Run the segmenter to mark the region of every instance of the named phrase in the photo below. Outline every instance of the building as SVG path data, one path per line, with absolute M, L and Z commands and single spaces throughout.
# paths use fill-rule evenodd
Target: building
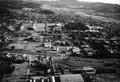
M 69 57 L 65 54 L 60 54 L 60 59 L 63 59 L 64 60 L 68 58 Z
M 52 78 L 52 82 L 84 82 L 84 80 L 81 74 L 67 74 L 69 75 L 65 75 L 53 76 L 52 76 L 51 80 Z
M 62 31 L 63 24 L 59 23 L 55 24 L 57 23 L 47 23 L 46 26 L 46 30 L 50 32 L 51 31 Z
M 64 75 L 52 76 L 48 77 L 38 76 L 32 76 L 29 80 L 29 82 L 84 82 L 84 80 L 81 74 L 67 74 L 69 75 Z
M 45 82 L 45 80 L 49 80 L 44 78 L 46 77 L 38 76 L 34 76 L 30 78 L 29 81 L 30 82 Z
M 45 31 L 45 24 L 43 23 L 34 23 L 33 26 L 33 28 L 36 32 Z
M 93 67 L 89 66 L 87 66 L 83 67 L 83 69 L 85 74 L 89 74 L 92 75 L 96 73 L 96 71 Z
M 55 23 L 47 23 L 46 26 L 46 31 L 50 32 L 53 31 L 56 25 Z
M 48 24 L 42 23 L 23 23 L 20 28 L 21 31 L 36 31 L 36 32 L 49 31 L 47 32 L 58 30 L 58 31 L 62 31 L 62 25 L 61 24 L 51 23 L 46 23 Z
M 67 47 L 59 46 L 58 46 L 56 50 L 57 50 L 57 52 L 67 51 Z
M 22 26 L 20 28 L 21 31 L 34 31 L 38 32 L 45 31 L 45 26 L 47 26 L 43 23 L 26 23 L 22 24 Z
M 50 47 L 51 48 L 52 47 L 52 43 L 50 42 L 45 42 L 44 47 Z
M 74 53 L 79 54 L 80 54 L 80 50 L 81 51 L 79 47 L 74 47 L 73 50 Z
M 55 29 L 53 30 L 58 31 L 60 31 L 60 33 L 63 29 L 63 24 L 59 23 L 57 23 Z
M 72 47 L 68 46 L 57 46 L 56 49 L 57 52 L 67 51 Z
M 53 40 L 54 36 L 42 36 L 41 34 L 40 39 L 40 41 L 45 42 L 51 42 Z
M 31 31 L 35 30 L 32 28 L 32 24 L 30 23 L 26 23 L 22 24 L 22 26 L 20 28 L 21 31 L 28 31 L 33 30 Z

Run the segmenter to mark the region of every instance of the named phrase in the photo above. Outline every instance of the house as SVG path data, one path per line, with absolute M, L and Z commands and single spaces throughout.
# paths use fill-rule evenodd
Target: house
M 58 26 L 56 26 L 55 29 L 57 31 L 62 31 L 62 27 Z
M 35 33 L 35 32 L 31 34 L 31 36 L 36 37 L 38 36 L 38 33 Z
M 116 41 L 120 41 L 120 37 L 114 37 L 109 40 Z
M 91 74 L 89 75 L 94 74 L 96 73 L 96 71 L 93 67 L 89 66 L 85 66 L 84 68 L 83 66 L 83 70 L 85 74 Z
M 57 31 L 62 31 L 63 29 L 63 24 L 59 23 L 57 23 L 55 29 Z
M 57 51 L 58 52 L 67 51 L 67 47 L 59 46 L 58 45 L 56 49 Z
M 34 40 L 36 41 L 40 41 L 40 34 L 36 32 L 33 32 L 31 35 Z
M 74 47 L 73 50 L 74 53 L 80 53 L 80 48 L 78 47 Z
M 89 30 L 93 29 L 93 27 L 87 24 L 86 26 L 90 29 Z
M 72 47 L 68 46 L 57 46 L 56 49 L 57 52 L 67 51 Z
M 32 30 L 33 32 L 34 28 L 33 30 L 32 25 L 31 23 L 26 23 L 22 24 L 22 26 L 20 28 L 21 31 L 25 31 Z
M 45 42 L 49 42 L 53 40 L 54 36 L 40 36 L 40 41 Z
M 47 23 L 46 26 L 46 31 L 51 32 L 49 31 L 53 31 L 56 25 L 55 23 Z
M 101 30 L 105 28 L 98 26 L 97 27 L 96 25 L 96 29 Z
M 52 47 L 52 43 L 50 42 L 45 42 L 44 46 L 47 47 Z
M 45 82 L 45 77 L 41 76 L 32 76 L 29 80 L 29 82 Z M 46 78 L 46 80 L 47 80 L 47 79 Z
M 53 31 L 62 31 L 63 24 L 59 23 L 55 24 L 57 23 L 47 23 L 46 26 L 46 31 L 50 31 L 48 32 Z
M 103 28 L 104 27 L 96 26 L 91 26 L 87 24 L 86 26 L 90 29 L 88 30 L 102 30 Z
M 66 55 L 72 55 L 73 53 L 72 47 L 71 49 L 69 49 L 66 53 Z

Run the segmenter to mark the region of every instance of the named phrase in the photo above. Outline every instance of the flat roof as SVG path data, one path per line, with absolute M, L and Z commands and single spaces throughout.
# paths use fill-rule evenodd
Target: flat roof
M 61 82 L 84 82 L 83 78 L 81 74 L 69 74 L 67 75 L 60 75 L 60 78 Z
M 93 70 L 95 69 L 90 66 L 87 66 L 82 68 L 85 70 Z
M 33 29 L 36 31 L 45 31 L 45 24 L 43 23 L 34 23 L 33 25 Z

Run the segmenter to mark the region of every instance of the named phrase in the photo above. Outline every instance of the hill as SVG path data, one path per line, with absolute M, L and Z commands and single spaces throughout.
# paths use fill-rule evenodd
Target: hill
M 0 15 L 9 14 L 9 12 L 10 14 L 9 9 L 19 9 L 27 7 L 30 8 L 39 8 L 43 5 L 45 4 L 46 5 L 53 6 L 51 7 L 64 8 L 72 9 L 75 11 L 73 12 L 78 11 L 83 12 L 90 15 L 101 16 L 111 18 L 120 19 L 120 5 L 116 4 L 99 3 L 85 2 L 79 2 L 76 0 L 64 0 L 48 1 L 39 1 L 39 2 L 32 0 L 23 1 L 21 0 L 0 0 L 0 9 L 2 12 Z
M 53 14 L 55 13 L 51 11 L 46 9 L 44 10 L 45 9 L 41 9 L 41 5 L 42 6 L 40 3 L 28 2 L 29 1 L 25 2 L 27 1 L 17 0 L 0 0 L 0 17 L 3 18 L 7 16 L 8 18 L 8 16 L 11 17 L 13 16 L 14 18 L 14 12 L 17 13 L 14 11 L 21 10 L 24 8 L 30 8 L 35 10 L 33 11 L 32 12 L 44 14 Z
M 101 3 L 97 2 L 96 3 L 90 2 L 79 2 L 76 0 L 59 0 L 57 1 L 51 2 L 45 1 L 47 2 L 44 1 L 44 3 L 51 5 L 51 6 L 55 6 L 59 7 L 62 6 L 60 7 L 71 6 L 76 6 L 78 8 L 88 9 L 93 10 L 99 12 L 104 12 L 108 13 L 106 12 L 111 13 L 120 13 L 120 5 L 116 4 Z M 43 3 L 43 2 L 42 0 L 40 3 Z
M 46 1 L 41 1 L 36 3 L 40 3 L 48 5 L 54 7 L 60 8 L 64 8 L 67 7 L 65 8 L 76 10 L 73 12 L 81 10 L 83 10 L 79 12 L 83 12 L 86 13 L 87 11 L 87 14 L 92 15 L 105 17 L 119 19 L 120 21 L 120 5 L 116 4 L 101 3 L 97 2 L 96 3 L 88 2 L 79 2 L 76 0 L 59 0 L 57 1 L 50 1 L 52 2 L 48 1 L 50 2 Z

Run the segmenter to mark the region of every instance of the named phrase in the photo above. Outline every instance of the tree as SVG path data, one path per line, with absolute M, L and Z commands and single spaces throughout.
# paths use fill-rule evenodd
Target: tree
M 73 21 L 75 22 L 70 22 L 65 25 L 66 30 L 83 30 L 84 31 L 88 29 L 89 28 L 85 26 L 85 24 L 80 21 Z

